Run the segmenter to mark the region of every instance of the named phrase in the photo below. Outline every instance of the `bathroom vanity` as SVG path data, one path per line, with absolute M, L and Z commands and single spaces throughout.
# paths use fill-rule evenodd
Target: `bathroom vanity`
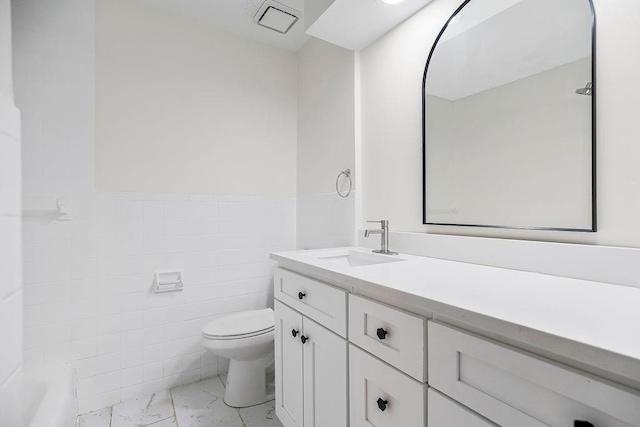
M 402 254 L 398 256 L 377 255 L 359 247 L 342 249 L 275 253 L 270 256 L 280 264 L 274 275 L 276 350 L 276 413 L 285 427 L 405 427 L 546 426 L 605 427 L 640 426 L 640 289 Z

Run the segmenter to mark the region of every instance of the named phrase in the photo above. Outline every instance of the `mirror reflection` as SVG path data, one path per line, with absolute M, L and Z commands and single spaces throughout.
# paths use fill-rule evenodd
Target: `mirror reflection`
M 592 47 L 593 21 L 592 6 L 589 0 L 470 0 L 464 4 L 443 29 L 431 52 L 425 72 L 424 112 L 425 138 L 425 223 L 431 224 L 595 231 L 594 156 L 594 124 L 593 117 L 595 93 Z

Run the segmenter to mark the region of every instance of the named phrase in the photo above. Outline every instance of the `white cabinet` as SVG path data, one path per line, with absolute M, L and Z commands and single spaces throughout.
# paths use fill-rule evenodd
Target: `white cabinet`
M 274 291 L 275 297 L 276 414 L 285 427 L 560 427 L 584 426 L 605 427 L 640 427 L 640 392 L 501 343 L 413 314 L 379 302 L 351 294 L 344 290 L 278 267 L 275 273 Z
M 309 340 L 303 345 L 304 397 L 304 427 L 346 427 L 348 418 L 348 405 L 347 372 L 348 362 L 346 341 L 311 320 L 303 318 L 303 334 Z
M 497 425 L 475 413 L 467 408 L 446 397 L 431 387 L 428 391 L 428 427 L 497 427 Z
M 285 427 L 303 427 L 303 361 L 300 337 L 302 330 L 302 315 L 275 301 L 275 372 L 276 414 Z
M 347 326 L 347 297 L 348 293 L 341 289 L 277 267 L 274 273 L 274 293 L 275 299 L 279 300 L 303 314 L 303 315 L 316 321 L 327 328 L 346 338 Z
M 349 340 L 363 349 L 413 377 L 422 383 L 427 381 L 426 360 L 426 319 L 398 309 L 351 294 L 349 298 Z
M 275 305 L 276 406 L 276 414 L 285 427 L 346 427 L 348 418 L 347 391 L 347 341 L 284 304 L 276 300 Z
M 640 426 L 640 396 L 638 392 L 565 366 L 455 328 L 429 321 L 428 329 L 430 386 L 452 398 L 499 425 L 526 427 L 589 425 L 597 427 L 621 427 Z
M 351 344 L 350 346 L 349 367 L 350 385 L 349 389 L 351 406 L 350 411 L 350 427 L 424 427 L 426 411 L 426 393 L 427 385 L 418 382 L 413 379 Z

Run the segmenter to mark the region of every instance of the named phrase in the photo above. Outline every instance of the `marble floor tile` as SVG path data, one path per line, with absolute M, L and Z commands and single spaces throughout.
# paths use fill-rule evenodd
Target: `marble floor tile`
M 178 427 L 178 425 L 175 417 L 172 417 L 152 424 L 147 427 Z
M 174 404 L 178 426 L 183 427 L 212 427 L 216 426 L 233 427 L 244 427 L 243 422 L 237 410 L 226 405 L 223 400 L 224 392 L 224 388 L 219 378 L 214 377 L 196 383 L 174 388 L 171 392 Z
M 227 374 L 222 374 L 220 375 L 219 376 L 220 381 L 221 380 L 224 387 L 225 388 L 226 388 L 227 376 Z
M 111 423 L 111 414 L 112 408 L 110 407 L 84 414 L 79 416 L 77 426 L 80 427 L 110 427 Z
M 149 426 L 164 420 L 174 418 L 174 411 L 170 391 L 161 391 L 156 393 L 118 404 L 113 406 L 111 427 L 130 427 Z
M 245 408 L 239 408 L 240 415 L 246 427 L 282 427 L 282 425 L 275 415 L 275 401 L 271 401 L 263 404 Z

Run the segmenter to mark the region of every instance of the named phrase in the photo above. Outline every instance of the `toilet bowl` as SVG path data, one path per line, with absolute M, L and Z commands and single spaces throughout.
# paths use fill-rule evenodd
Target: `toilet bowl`
M 274 313 L 272 309 L 268 309 L 239 312 L 217 318 L 203 327 L 202 343 L 205 348 L 222 357 L 230 360 L 227 382 L 224 398 L 226 404 L 233 407 L 246 407 L 263 403 L 274 398 L 273 368 L 274 360 Z

